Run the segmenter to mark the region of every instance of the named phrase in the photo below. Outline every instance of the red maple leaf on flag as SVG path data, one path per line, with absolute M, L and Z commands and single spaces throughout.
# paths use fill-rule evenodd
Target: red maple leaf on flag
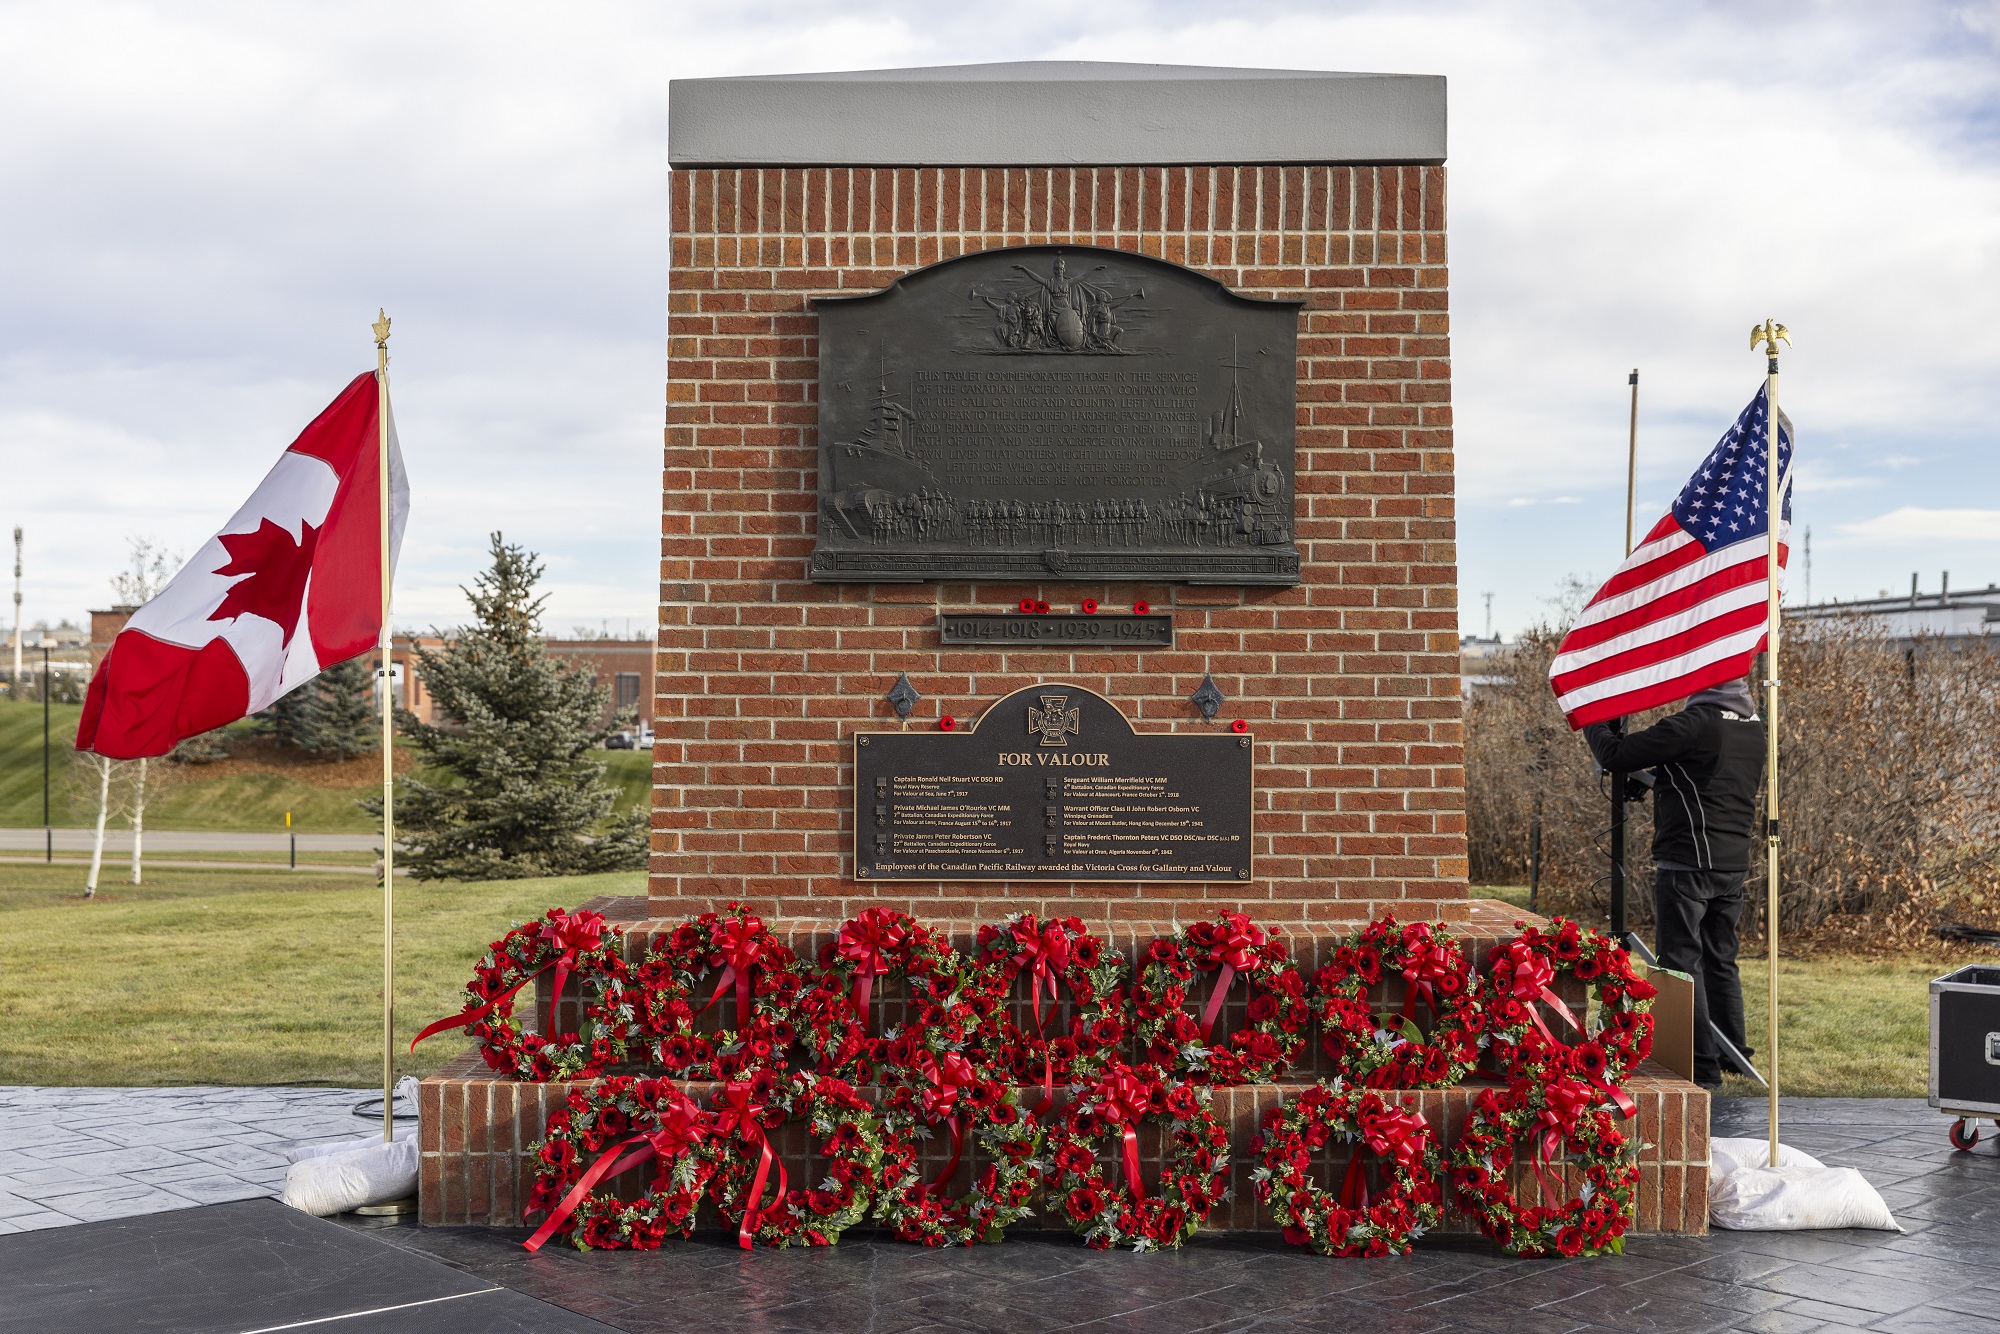
M 304 596 L 320 531 L 301 521 L 301 539 L 295 543 L 287 529 L 266 518 L 253 533 L 220 534 L 218 538 L 231 557 L 215 574 L 247 576 L 231 586 L 208 621 L 227 620 L 241 614 L 252 614 L 275 622 L 283 630 L 282 644 L 287 648 L 303 611 Z

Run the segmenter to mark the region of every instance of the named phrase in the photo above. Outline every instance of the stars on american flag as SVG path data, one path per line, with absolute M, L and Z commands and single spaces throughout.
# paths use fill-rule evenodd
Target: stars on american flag
M 1768 505 L 1766 498 L 1768 421 L 1765 391 L 1760 391 L 1703 462 L 1673 503 L 1672 510 L 1681 527 L 1710 550 L 1763 535 L 1767 528 Z M 1790 464 L 1792 445 L 1788 424 L 1780 413 L 1779 450 L 1781 476 Z M 1788 484 L 1782 511 L 1787 521 L 1791 512 Z

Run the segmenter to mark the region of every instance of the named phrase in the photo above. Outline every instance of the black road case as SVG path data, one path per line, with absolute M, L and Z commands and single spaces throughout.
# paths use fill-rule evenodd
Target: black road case
M 1930 1051 L 1929 1104 L 1957 1117 L 1948 1134 L 1953 1145 L 1960 1150 L 1971 1149 L 1979 1140 L 1981 1121 L 1993 1121 L 2000 1127 L 2000 966 L 1971 965 L 1930 982 Z

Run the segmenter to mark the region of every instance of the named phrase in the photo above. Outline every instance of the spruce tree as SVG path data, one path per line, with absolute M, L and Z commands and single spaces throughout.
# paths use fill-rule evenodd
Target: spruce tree
M 365 655 L 336 665 L 292 690 L 257 715 L 259 731 L 308 754 L 344 760 L 380 749 L 379 719 L 373 697 L 372 659 Z
M 415 877 L 429 879 L 493 879 L 575 874 L 645 866 L 648 818 L 644 810 L 613 818 L 616 790 L 601 780 L 606 767 L 590 753 L 614 728 L 604 723 L 608 693 L 589 670 L 545 656 L 540 620 L 544 599 L 533 592 L 543 570 L 535 555 L 495 534 L 491 538 L 492 566 L 465 591 L 477 618 L 436 651 L 417 649 L 413 655 L 439 720 L 430 725 L 399 709 L 397 725 L 419 753 L 422 776 L 399 779 L 395 812 L 400 855 Z M 379 814 L 379 800 L 362 805 Z
M 365 656 L 348 660 L 321 673 L 307 688 L 311 694 L 296 727 L 294 742 L 307 753 L 344 760 L 380 750 L 380 720 L 373 695 L 372 658 Z

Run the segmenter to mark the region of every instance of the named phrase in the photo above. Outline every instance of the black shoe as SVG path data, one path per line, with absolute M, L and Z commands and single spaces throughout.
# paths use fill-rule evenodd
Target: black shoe
M 1694 1082 L 1702 1088 L 1712 1093 L 1717 1092 L 1722 1088 L 1722 1080 L 1720 1075 L 1707 1077 L 1697 1076 Z

